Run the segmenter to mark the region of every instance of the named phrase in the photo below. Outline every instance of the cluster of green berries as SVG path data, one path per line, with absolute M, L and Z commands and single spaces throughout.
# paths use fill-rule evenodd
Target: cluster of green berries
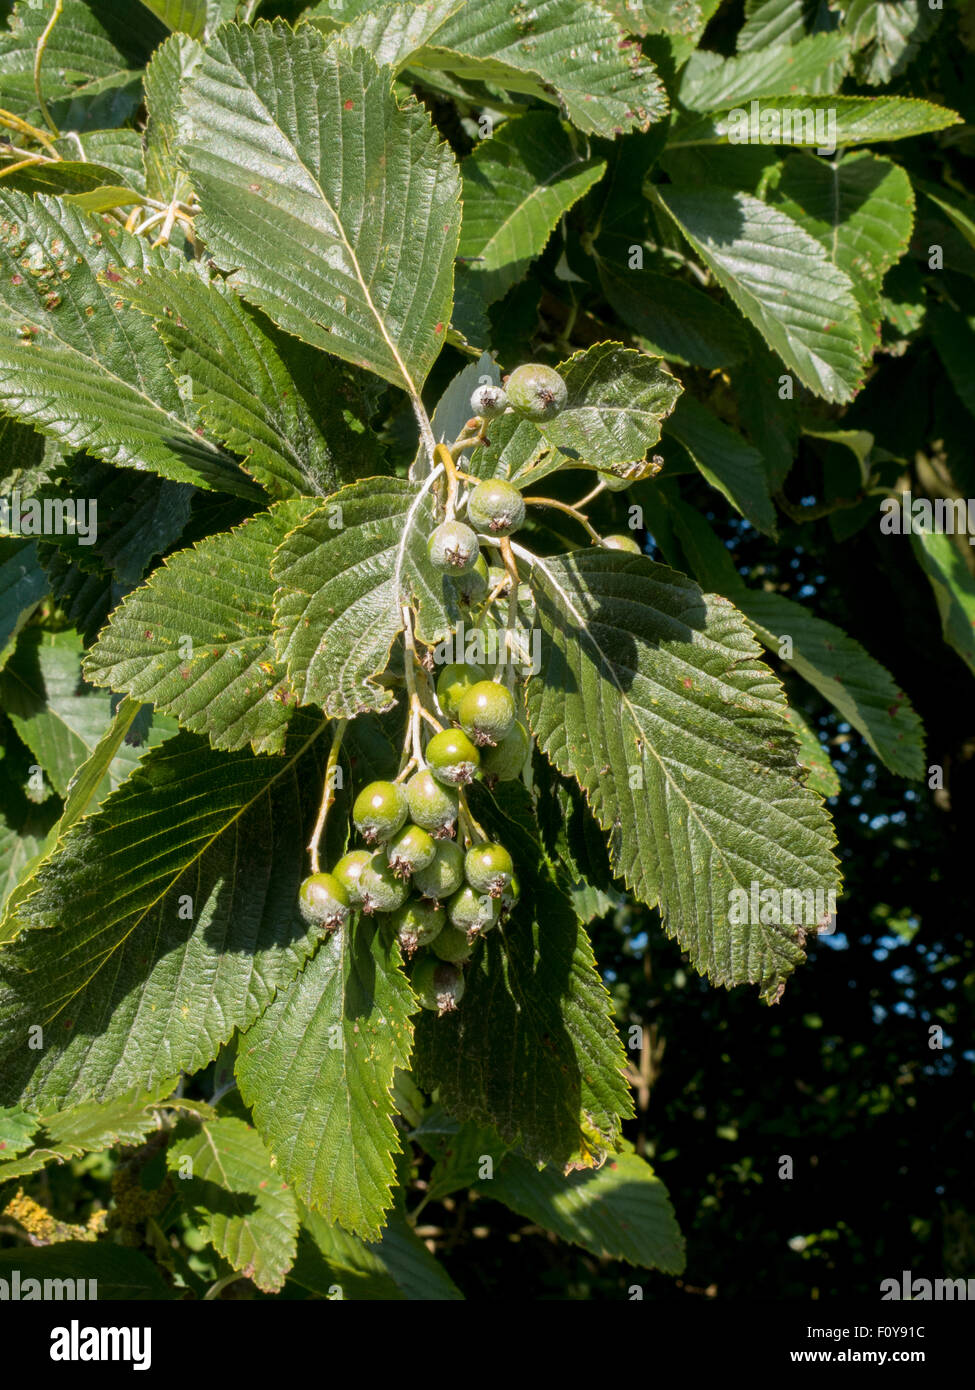
M 463 969 L 478 939 L 508 916 L 520 893 L 511 856 L 501 844 L 477 843 L 464 850 L 454 838 L 459 808 L 457 781 L 443 774 L 447 765 L 438 759 L 403 783 L 374 781 L 359 793 L 353 808 L 353 823 L 368 848 L 351 849 L 330 872 L 312 874 L 302 883 L 298 900 L 304 919 L 328 931 L 342 926 L 353 910 L 386 918 L 406 955 L 411 957 L 421 948 L 426 948 L 413 967 L 412 984 L 422 1005 L 441 1014 L 456 1008 L 464 992 Z
M 466 501 L 466 522 L 455 519 L 444 522 L 433 531 L 428 542 L 428 555 L 434 568 L 457 579 L 470 575 L 472 587 L 486 589 L 490 576 L 480 551 L 479 536 L 501 538 L 509 536 L 520 528 L 525 518 L 525 503 L 518 489 L 504 479 L 487 479 L 475 485 Z M 567 398 L 566 382 L 551 368 L 538 364 L 525 364 L 506 377 L 504 386 L 480 386 L 472 395 L 471 406 L 477 416 L 486 421 L 510 411 L 537 422 L 550 420 L 564 408 Z

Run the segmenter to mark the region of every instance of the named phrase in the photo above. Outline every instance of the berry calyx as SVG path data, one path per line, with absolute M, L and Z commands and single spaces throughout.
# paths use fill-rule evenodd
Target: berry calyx
M 440 1016 L 455 1010 L 463 996 L 465 987 L 462 971 L 455 965 L 442 961 L 432 956 L 426 956 L 418 961 L 412 972 L 411 985 L 422 1007 L 435 1012 Z
M 510 483 L 502 479 L 490 479 L 478 483 L 473 489 L 467 503 L 468 522 L 480 532 L 500 537 L 509 535 L 523 524 L 525 516 L 525 502 L 520 492 Z
M 357 904 L 361 902 L 359 881 L 362 870 L 370 861 L 372 856 L 369 851 L 362 849 L 356 849 L 348 853 L 334 866 L 332 873 L 345 890 L 348 896 L 350 903 Z
M 434 941 L 432 947 L 433 952 L 439 959 L 456 964 L 461 964 L 468 961 L 473 951 L 473 943 L 468 937 L 466 933 L 448 924 L 438 935 Z
M 473 939 L 494 927 L 500 917 L 500 902 L 485 893 L 478 893 L 469 885 L 465 885 L 454 894 L 447 904 L 447 914 L 451 925 Z
M 450 839 L 455 834 L 458 811 L 458 798 L 456 792 L 440 784 L 433 776 L 429 769 L 425 768 L 415 772 L 406 784 L 410 817 L 415 824 L 431 834 L 435 840 Z
M 438 526 L 429 537 L 427 548 L 429 558 L 435 569 L 455 576 L 462 575 L 474 569 L 479 555 L 479 545 L 476 534 L 469 526 L 457 521 L 447 521 Z
M 637 554 L 643 553 L 637 541 L 631 536 L 623 534 L 613 534 L 603 538 L 604 547 Z
M 394 912 L 403 905 L 409 895 L 409 884 L 395 876 L 389 866 L 384 853 L 381 849 L 372 855 L 369 864 L 363 867 L 359 877 L 359 888 L 362 912 L 366 915 Z
M 401 947 L 408 957 L 419 947 L 430 944 L 440 933 L 446 924 L 446 913 L 439 903 L 425 902 L 413 899 L 407 902 L 392 915 L 391 924 Z
M 456 842 L 449 840 L 437 842 L 435 857 L 432 863 L 425 868 L 415 871 L 413 878 L 413 888 L 425 899 L 441 902 L 450 898 L 464 883 L 464 852 Z
M 509 853 L 502 845 L 495 843 L 474 845 L 469 849 L 465 858 L 465 875 L 470 886 L 477 894 L 488 893 L 493 900 L 500 898 L 505 889 L 510 885 L 514 870 L 513 862 Z
M 515 702 L 509 690 L 496 682 L 482 681 L 474 685 L 463 695 L 458 703 L 458 720 L 464 732 L 480 747 L 497 745 L 511 730 L 515 722 Z
M 436 686 L 437 700 L 444 715 L 451 720 L 456 720 L 459 701 L 463 694 L 475 684 L 486 679 L 486 673 L 481 666 L 472 663 L 449 663 L 444 665 L 438 676 Z
M 554 418 L 565 406 L 567 399 L 567 390 L 564 380 L 555 370 L 542 364 L 531 363 L 520 366 L 507 378 L 505 386 L 509 403 L 518 412 L 531 420 L 544 421 Z
M 421 869 L 431 864 L 435 858 L 436 848 L 433 838 L 426 830 L 414 824 L 409 824 L 388 843 L 387 850 L 388 865 L 396 878 L 409 879 L 416 869 Z
M 448 729 L 434 735 L 427 746 L 425 755 L 430 769 L 437 781 L 449 786 L 462 786 L 472 782 L 480 763 L 479 750 L 462 730 Z
M 507 395 L 505 389 L 499 386 L 487 384 L 477 387 L 471 397 L 470 402 L 473 415 L 481 417 L 485 420 L 495 418 L 503 413 L 508 405 Z
M 364 788 L 357 797 L 353 807 L 353 819 L 357 829 L 367 844 L 374 845 L 387 841 L 402 828 L 408 813 L 408 798 L 405 790 L 401 785 L 385 781 L 376 781 Z
M 488 748 L 482 758 L 481 770 L 485 782 L 490 789 L 496 782 L 514 780 L 520 776 L 528 756 L 530 748 L 530 737 L 524 725 L 516 720 L 508 733 L 492 748 Z
M 305 921 L 331 930 L 341 927 L 349 916 L 350 904 L 346 891 L 339 880 L 331 873 L 323 872 L 310 875 L 302 882 L 299 892 L 299 909 Z

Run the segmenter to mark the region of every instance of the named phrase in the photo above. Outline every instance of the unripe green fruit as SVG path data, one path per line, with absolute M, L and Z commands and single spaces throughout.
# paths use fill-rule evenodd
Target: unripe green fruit
M 346 854 L 335 866 L 332 872 L 344 888 L 351 903 L 358 904 L 361 900 L 359 881 L 362 870 L 370 861 L 372 856 L 368 850 L 356 849 Z
M 455 1010 L 463 996 L 465 987 L 462 971 L 455 965 L 441 961 L 432 956 L 424 956 L 414 967 L 411 978 L 412 987 L 422 1007 L 434 1011 L 439 1015 Z
M 325 872 L 310 875 L 302 882 L 299 893 L 299 909 L 305 921 L 332 930 L 343 925 L 349 915 L 350 906 L 348 895 L 341 883 L 333 874 Z
M 450 580 L 458 602 L 461 606 L 470 608 L 476 605 L 488 594 L 488 567 L 483 554 L 479 554 L 475 567 L 459 577 Z
M 438 703 L 445 716 L 454 721 L 457 717 L 458 703 L 463 694 L 475 684 L 486 679 L 486 673 L 481 666 L 472 663 L 451 663 L 444 665 L 438 676 L 436 687 Z
M 429 558 L 434 568 L 455 576 L 462 575 L 474 569 L 479 555 L 479 545 L 476 534 L 469 526 L 456 520 L 440 524 L 429 537 L 427 549 Z
M 499 781 L 514 780 L 520 776 L 526 762 L 530 748 L 530 737 L 524 725 L 516 721 L 508 733 L 495 747 L 487 749 L 482 757 L 481 772 L 489 788 Z
M 457 792 L 440 784 L 426 768 L 416 772 L 406 784 L 410 815 L 413 822 L 431 834 L 435 840 L 450 839 L 455 833 L 458 810 Z
M 478 893 L 486 893 L 496 900 L 510 884 L 514 870 L 511 856 L 501 844 L 488 843 L 471 846 L 465 858 L 465 873 L 469 886 Z
M 497 922 L 500 915 L 500 903 L 486 893 L 478 893 L 468 885 L 464 885 L 447 903 L 447 915 L 452 926 L 472 939 L 491 929 Z
M 456 842 L 449 840 L 437 842 L 435 858 L 429 866 L 415 872 L 413 878 L 413 889 L 425 899 L 443 901 L 451 897 L 464 883 L 464 852 Z
M 532 363 L 519 366 L 508 378 L 505 384 L 509 403 L 516 411 L 530 419 L 538 421 L 550 420 L 560 413 L 567 401 L 567 389 L 564 381 L 555 370 L 545 365 Z
M 631 536 L 623 534 L 613 534 L 603 538 L 603 543 L 605 547 L 636 554 L 643 554 L 637 541 Z
M 385 842 L 398 832 L 405 822 L 408 812 L 408 798 L 405 790 L 401 785 L 385 781 L 377 781 L 368 785 L 357 797 L 353 807 L 353 819 L 358 831 L 369 845 Z
M 623 491 L 632 485 L 634 478 L 621 475 L 616 475 L 606 472 L 602 472 L 598 475 L 608 491 L 617 492 Z
M 359 887 L 363 914 L 392 913 L 404 904 L 410 891 L 408 882 L 397 879 L 387 863 L 385 853 L 381 850 L 373 854 L 368 865 L 364 866 L 359 877 Z
M 450 925 L 446 925 L 435 939 L 432 946 L 433 953 L 441 960 L 457 964 L 461 964 L 469 960 L 473 950 L 473 944 L 468 938 L 467 934 Z
M 433 838 L 426 830 L 414 824 L 409 824 L 387 844 L 387 857 L 390 868 L 396 878 L 409 879 L 416 869 L 421 869 L 430 865 L 435 858 L 436 848 Z
M 520 897 L 520 886 L 516 874 L 512 874 L 510 882 L 502 892 L 499 900 L 503 918 L 508 915 L 516 904 Z
M 485 420 L 495 418 L 505 412 L 508 404 L 507 396 L 503 387 L 486 384 L 476 388 L 471 397 L 470 403 L 473 414 L 481 417 Z
M 480 482 L 473 488 L 467 503 L 468 522 L 480 532 L 500 537 L 509 535 L 523 524 L 525 516 L 525 502 L 520 492 L 510 483 L 501 479 L 491 479 Z
M 462 730 L 448 729 L 434 735 L 427 746 L 425 756 L 434 777 L 440 782 L 450 786 L 461 786 L 472 782 L 480 763 L 480 755 L 477 748 Z
M 497 745 L 511 730 L 515 722 L 515 706 L 513 697 L 506 687 L 491 681 L 482 681 L 474 685 L 463 695 L 458 703 L 458 720 L 464 732 L 480 747 Z
M 390 920 L 401 947 L 407 955 L 412 955 L 418 947 L 430 944 L 440 933 L 446 924 L 446 912 L 440 904 L 411 899 L 395 912 Z

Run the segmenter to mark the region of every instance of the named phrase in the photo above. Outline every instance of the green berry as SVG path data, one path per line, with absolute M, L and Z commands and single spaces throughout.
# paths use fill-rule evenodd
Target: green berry
M 360 792 L 353 806 L 353 819 L 358 831 L 369 845 L 385 842 L 398 832 L 405 822 L 408 812 L 408 798 L 405 790 L 401 785 L 385 781 L 377 781 L 370 784 Z
M 432 950 L 439 959 L 456 964 L 461 964 L 469 960 L 473 950 L 473 942 L 469 940 L 467 934 L 450 925 L 446 925 L 433 942 Z
M 426 955 L 418 961 L 412 972 L 411 984 L 421 1006 L 442 1015 L 455 1010 L 464 993 L 464 981 L 462 972 L 457 966 Z
M 459 521 L 442 522 L 433 532 L 428 541 L 428 556 L 435 569 L 455 576 L 462 575 L 474 569 L 479 555 L 479 545 L 477 537 L 470 527 Z
M 603 543 L 605 547 L 636 554 L 642 554 L 639 544 L 632 536 L 624 534 L 613 534 L 603 538 Z
M 458 720 L 464 732 L 480 747 L 497 745 L 511 730 L 515 722 L 515 706 L 513 697 L 506 687 L 491 681 L 482 681 L 471 687 L 461 698 L 458 704 Z
M 426 749 L 426 758 L 433 776 L 441 783 L 451 786 L 462 786 L 472 782 L 480 763 L 480 755 L 477 748 L 462 730 L 448 729 L 433 735 Z
M 390 868 L 396 878 L 409 879 L 416 869 L 421 869 L 430 865 L 435 858 L 436 848 L 433 838 L 426 830 L 414 824 L 409 824 L 387 844 L 387 857 Z
M 384 852 L 380 850 L 372 855 L 369 864 L 363 867 L 358 881 L 363 914 L 370 915 L 377 913 L 391 913 L 401 907 L 409 895 L 409 884 L 395 876 L 389 866 Z
M 299 909 L 305 921 L 331 930 L 343 925 L 349 915 L 350 904 L 348 894 L 339 880 L 331 873 L 313 873 L 302 882 L 299 893 Z
M 488 593 L 488 567 L 483 555 L 479 554 L 477 562 L 473 569 L 459 577 L 449 581 L 455 593 L 457 602 L 463 607 L 471 608 L 478 604 Z
M 524 725 L 516 721 L 506 735 L 492 748 L 488 748 L 482 758 L 481 771 L 487 786 L 492 787 L 496 782 L 514 780 L 520 776 L 528 756 L 530 748 L 530 737 Z
M 413 889 L 424 898 L 441 902 L 451 897 L 464 884 L 464 852 L 454 840 L 444 840 L 437 843 L 435 857 L 428 867 L 415 871 L 413 878 Z
M 465 873 L 469 886 L 478 893 L 486 893 L 496 900 L 510 884 L 514 869 L 510 853 L 501 845 L 494 842 L 472 846 L 465 857 Z
M 473 414 L 486 420 L 491 419 L 503 414 L 508 404 L 507 396 L 503 387 L 486 384 L 476 388 L 471 397 L 470 403 Z
M 417 948 L 431 943 L 440 933 L 446 923 L 446 912 L 440 904 L 410 899 L 391 916 L 391 924 L 401 947 L 408 956 L 413 954 Z
M 517 368 L 507 379 L 505 385 L 509 403 L 517 412 L 532 420 L 541 421 L 550 420 L 560 413 L 567 401 L 567 389 L 564 381 L 554 369 L 541 364 L 525 364 Z
M 471 938 L 477 937 L 495 926 L 500 915 L 500 902 L 485 893 L 479 893 L 466 884 L 447 902 L 447 914 L 451 925 Z
M 455 833 L 458 810 L 458 797 L 456 792 L 440 784 L 426 768 L 416 772 L 406 784 L 410 817 L 415 824 L 430 833 L 435 840 L 450 839 Z
M 472 526 L 480 532 L 500 537 L 509 535 L 523 524 L 526 510 L 523 496 L 512 484 L 502 479 L 492 479 L 480 482 L 473 489 L 467 502 L 467 516 Z
M 449 663 L 444 665 L 438 676 L 436 687 L 438 703 L 445 716 L 453 720 L 457 718 L 458 703 L 463 694 L 475 684 L 486 679 L 486 673 L 481 666 L 472 663 Z
M 369 851 L 362 849 L 356 849 L 346 854 L 335 866 L 332 872 L 346 891 L 351 903 L 356 904 L 362 902 L 359 887 L 359 880 L 362 870 L 370 861 L 372 856 Z

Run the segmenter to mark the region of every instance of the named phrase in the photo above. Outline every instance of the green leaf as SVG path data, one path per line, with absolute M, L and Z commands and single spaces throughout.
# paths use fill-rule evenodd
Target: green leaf
M 929 102 L 905 97 L 820 96 L 796 93 L 789 96 L 767 97 L 743 107 L 684 118 L 675 126 L 669 146 L 675 148 L 691 145 L 732 142 L 836 149 L 840 147 L 906 138 L 942 130 L 963 121 L 956 111 Z
M 270 563 L 276 547 L 314 504 L 299 499 L 277 505 L 230 532 L 221 533 L 169 557 L 152 574 L 147 584 L 128 595 L 114 612 L 85 661 L 85 675 L 95 685 L 112 687 L 175 717 L 184 728 L 207 735 L 213 747 L 232 751 L 250 744 L 255 753 L 280 753 L 284 747 L 294 698 L 284 670 L 275 657 Z
M 61 1164 L 87 1153 L 98 1152 L 120 1145 L 139 1145 L 149 1132 L 159 1127 L 157 1104 L 168 1095 L 176 1082 L 171 1079 L 151 1091 L 137 1089 L 106 1102 L 86 1102 L 61 1111 L 31 1116 L 33 1139 L 28 1152 L 22 1150 L 18 1156 L 7 1162 L 0 1162 L 0 1182 L 26 1176 L 52 1163 Z
M 430 40 L 446 19 L 461 8 L 464 0 L 428 0 L 424 3 L 377 4 L 375 0 L 369 0 L 369 8 L 351 20 L 341 31 L 342 43 L 349 48 L 360 47 L 369 51 L 378 65 L 397 69 Z M 331 17 L 328 23 L 337 25 L 338 16 L 335 7 L 330 7 Z M 343 5 L 341 14 L 349 8 Z
M 395 478 L 373 478 L 338 491 L 281 542 L 273 561 L 272 574 L 278 586 L 275 598 L 277 652 L 302 703 L 320 704 L 327 717 L 351 717 L 363 711 L 389 709 L 395 702 L 392 692 L 375 682 L 388 664 L 391 647 L 403 625 L 403 604 L 417 604 L 419 639 L 432 645 L 447 635 L 451 627 L 444 609 L 444 581 L 429 563 L 425 542 L 436 524 L 429 488 Z
M 391 92 L 392 75 L 362 50 L 327 49 L 314 27 L 259 24 L 254 28 L 223 27 L 183 89 L 188 124 L 182 153 L 204 210 L 198 225 L 213 258 L 232 274 L 230 283 L 287 331 L 416 394 L 442 346 L 452 298 L 453 264 L 459 228 L 459 175 L 452 156 L 422 107 L 412 100 L 400 109 Z
M 49 198 L 0 191 L 0 309 L 0 403 L 5 411 L 73 449 L 80 448 L 106 461 L 156 473 L 174 480 L 251 496 L 255 490 L 231 458 L 199 436 L 189 423 L 163 346 L 144 317 L 123 304 L 116 289 L 124 270 L 167 266 L 170 258 L 151 250 L 144 239 L 105 225 Z
M 483 1195 L 500 1201 L 530 1221 L 601 1258 L 624 1260 L 633 1265 L 675 1275 L 682 1273 L 685 1266 L 684 1245 L 665 1186 L 642 1158 L 629 1151 L 612 1157 L 597 1171 L 578 1172 L 565 1176 L 550 1168 L 540 1172 L 524 1159 L 514 1155 L 507 1157 L 493 1179 L 478 1186 Z
M 390 1213 L 379 1242 L 366 1244 L 359 1238 L 328 1222 L 314 1211 L 304 1211 L 297 1259 L 288 1280 L 313 1293 L 344 1301 L 460 1301 L 464 1297 L 439 1262 L 415 1234 L 402 1214 L 395 1210 Z
M 794 706 L 787 709 L 787 717 L 796 734 L 799 746 L 798 757 L 801 765 L 807 772 L 806 784 L 809 788 L 825 798 L 839 796 L 841 789 L 840 779 L 832 764 L 828 750 L 804 716 Z
M 745 0 L 745 22 L 738 33 L 736 43 L 739 52 L 749 52 L 773 47 L 779 45 L 791 45 L 802 39 L 805 33 L 805 16 L 816 5 L 816 0 Z
M 633 269 L 600 256 L 598 262 L 600 283 L 607 299 L 624 324 L 635 332 L 644 351 L 661 356 L 672 362 L 713 369 L 723 367 L 739 360 L 745 353 L 745 339 L 739 321 L 720 303 L 701 291 L 673 276 L 640 269 Z
M 437 1019 L 426 1011 L 417 1018 L 414 1075 L 424 1090 L 437 1090 L 441 1104 L 459 1119 L 494 1128 L 502 1140 L 540 1163 L 595 1162 L 616 1146 L 621 1121 L 633 1113 L 624 1073 L 626 1061 L 611 1016 L 611 1001 L 595 967 L 590 941 L 563 892 L 549 879 L 525 789 L 509 782 L 496 788 L 493 803 L 485 796 L 476 799 L 475 814 L 488 831 L 510 848 L 523 891 L 511 926 L 492 931 L 477 949 L 467 971 L 465 996 L 457 1012 Z
M 94 1296 L 92 1290 L 97 1286 L 97 1298 L 106 1301 L 156 1301 L 173 1299 L 175 1295 L 166 1282 L 158 1266 L 139 1251 L 104 1242 L 69 1240 L 38 1248 L 20 1248 L 0 1251 L 0 1276 L 8 1285 L 19 1273 L 21 1297 L 27 1298 L 26 1280 L 34 1280 L 39 1298 L 41 1288 L 49 1283 L 61 1291 L 60 1296 L 81 1298 Z
M 975 248 L 975 201 L 962 198 L 950 191 L 915 180 L 915 184 L 947 217 L 971 247 Z
M 848 401 L 860 386 L 859 313 L 850 278 L 830 262 L 822 245 L 784 213 L 748 195 L 720 188 L 689 189 L 657 186 L 656 194 L 677 225 L 740 309 L 805 386 L 830 401 Z
M 96 130 L 83 133 L 74 132 L 51 141 L 63 160 L 77 161 L 80 155 L 86 161 L 112 170 L 116 181 L 142 194 L 147 193 L 142 137 L 137 130 L 123 129 Z
M 559 104 L 573 124 L 583 131 L 609 137 L 635 129 L 644 130 L 667 114 L 667 96 L 652 64 L 604 10 L 586 0 L 538 0 L 530 7 L 510 4 L 510 0 L 467 0 L 409 60 L 411 67 L 442 68 L 460 77 L 483 81 Z
M 178 32 L 165 41 L 154 53 L 145 73 L 145 100 L 148 116 L 146 127 L 145 162 L 147 195 L 168 204 L 175 199 L 186 202 L 190 193 L 189 180 L 178 162 L 178 120 L 181 104 L 181 85 L 196 71 L 203 54 L 203 46 L 192 38 Z
M 920 530 L 915 527 L 911 534 L 911 543 L 918 563 L 930 582 L 941 620 L 944 639 L 958 654 L 975 675 L 975 582 L 961 555 L 949 535 Z
M 975 315 L 967 315 L 945 305 L 937 305 L 929 310 L 926 320 L 937 353 L 959 398 L 971 414 L 975 416 Z
M 141 0 L 148 10 L 164 23 L 169 30 L 186 34 L 193 38 L 200 38 L 206 25 L 208 7 L 207 0 Z
M 197 1228 L 217 1253 L 264 1292 L 279 1292 L 296 1255 L 299 1217 L 295 1199 L 255 1129 L 240 1119 L 229 1117 L 204 1122 L 192 1136 L 172 1141 L 166 1151 L 166 1165 L 175 1176 L 174 1187 L 181 1201 L 195 1214 Z
M 848 275 L 863 314 L 862 352 L 867 355 L 878 339 L 882 313 L 881 288 L 885 274 L 906 252 L 910 242 L 915 200 L 907 173 L 891 161 L 865 151 L 855 153 L 839 161 L 826 161 L 804 153 L 789 156 L 775 192 L 775 204 L 821 242 L 830 260 Z
M 665 432 L 675 438 L 685 447 L 706 480 L 717 489 L 759 530 L 770 536 L 776 536 L 776 517 L 761 454 L 736 431 L 724 423 L 695 398 L 684 393 L 665 426 Z
M 303 1202 L 366 1240 L 378 1240 L 395 1179 L 394 1153 L 398 1148 L 391 1092 L 395 1068 L 408 1068 L 412 1039 L 409 1015 L 417 1008 L 402 969 L 398 947 L 372 922 L 356 914 L 346 927 L 331 934 L 291 987 L 285 989 L 241 1039 L 235 1066 L 241 1092 L 277 1165 Z
M 39 563 L 36 544 L 32 541 L 12 538 L 0 538 L 0 671 L 6 663 L 18 634 L 36 606 L 48 591 L 48 581 Z
M 139 71 L 163 31 L 148 13 L 120 25 L 111 5 L 95 6 L 80 0 L 64 0 L 62 12 L 51 30 L 43 54 L 41 87 L 54 119 L 62 129 L 86 129 L 123 123 L 132 115 L 140 100 Z M 53 0 L 21 0 L 14 8 L 8 31 L 0 36 L 0 105 L 35 124 L 46 125 L 37 102 L 34 81 L 34 64 L 38 45 L 54 11 Z
M 353 370 L 281 332 L 217 279 L 207 282 L 192 269 L 179 273 L 148 272 L 120 290 L 124 297 L 155 320 L 157 330 L 173 355 L 178 372 L 192 379 L 194 398 L 207 431 L 244 459 L 245 469 L 275 498 L 322 496 L 365 471 L 368 464 L 378 462 L 378 448 L 357 401 Z
M 856 69 L 859 80 L 875 85 L 886 84 L 905 70 L 931 35 L 941 18 L 939 9 L 923 0 L 850 0 L 845 7 L 844 24 L 856 50 Z
M 112 719 L 111 696 L 85 688 L 81 680 L 82 640 L 72 631 L 50 634 L 33 628 L 24 634 L 0 678 L 0 699 L 16 731 L 46 773 L 59 796 L 66 796 L 71 778 L 92 753 Z M 135 765 L 135 756 L 131 755 L 116 758 L 104 773 L 102 796 L 126 779 Z
M 480 141 L 462 165 L 464 212 L 459 254 L 471 260 L 470 272 L 486 304 L 493 303 L 524 277 L 533 259 L 541 254 L 561 217 L 601 178 L 606 169 L 605 161 L 582 158 L 574 147 L 562 123 L 555 114 L 533 112 L 506 122 L 492 137 Z
M 638 474 L 650 447 L 659 442 L 662 420 L 672 411 L 681 390 L 680 383 L 655 359 L 614 342 L 603 342 L 575 354 L 557 368 L 567 384 L 567 406 L 553 420 L 539 424 L 508 413 L 491 424 L 491 445 L 474 452 L 471 468 L 480 476 L 504 476 L 523 488 L 560 468 L 595 468 L 618 475 Z
M 38 1117 L 23 1111 L 20 1107 L 0 1107 L 0 1181 L 4 1181 L 2 1163 L 31 1148 L 34 1135 L 38 1127 Z
M 246 1028 L 295 975 L 315 939 L 298 914 L 297 893 L 304 871 L 304 827 L 313 820 L 324 766 L 315 745 L 322 723 L 299 718 L 288 754 L 273 759 L 214 752 L 197 736 L 183 734 L 153 750 L 100 811 L 75 825 L 50 861 L 38 869 L 35 892 L 19 907 L 12 927 L 22 933 L 0 953 L 3 1100 L 34 1100 L 44 1106 L 114 1096 L 208 1064 L 237 1028 Z M 44 1050 L 25 1047 L 29 1028 L 43 1027 Z
M 802 783 L 793 735 L 783 720 L 784 694 L 770 671 L 757 660 L 758 649 L 741 616 L 727 601 L 704 596 L 692 581 L 645 558 L 607 549 L 535 561 L 532 580 L 542 632 L 542 671 L 529 679 L 526 696 L 529 719 L 540 747 L 563 775 L 577 778 L 601 827 L 609 834 L 612 866 L 639 900 L 658 906 L 668 934 L 676 937 L 696 968 L 718 984 L 759 983 L 764 999 L 773 999 L 804 954 L 781 905 L 775 922 L 737 922 L 735 889 L 749 892 L 750 886 L 821 894 L 824 904 L 839 885 L 832 830 L 820 802 Z
M 684 107 L 699 111 L 710 111 L 738 105 L 754 97 L 786 96 L 796 92 L 813 93 L 833 92 L 841 78 L 848 58 L 850 41 L 841 31 L 800 38 L 786 46 L 768 47 L 733 58 L 701 49 L 694 53 L 682 70 L 678 91 L 679 100 Z

